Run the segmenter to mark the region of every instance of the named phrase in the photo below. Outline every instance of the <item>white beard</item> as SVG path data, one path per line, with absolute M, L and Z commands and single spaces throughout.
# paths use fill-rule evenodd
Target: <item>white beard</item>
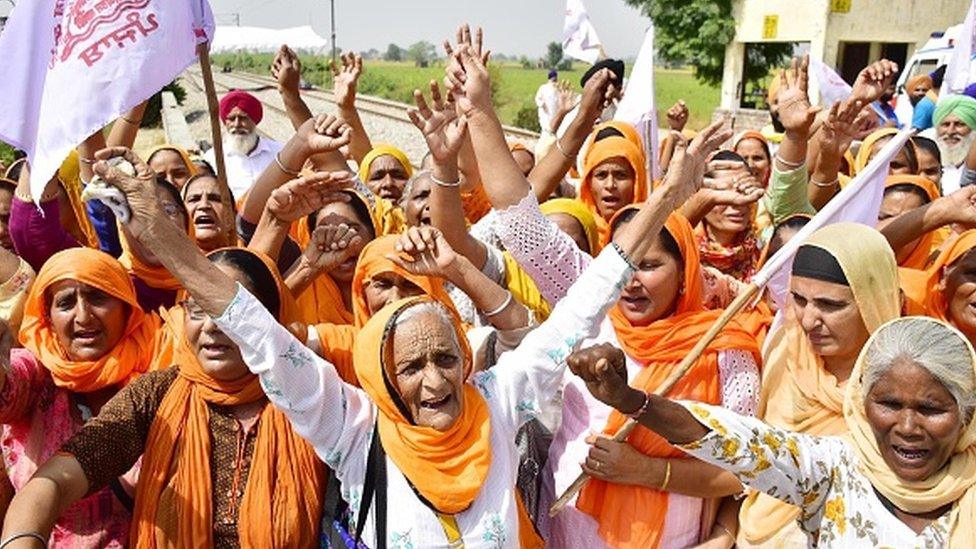
M 962 165 L 965 160 L 970 148 L 976 137 L 976 130 L 963 137 L 958 143 L 952 144 L 945 143 L 941 138 L 936 141 L 939 147 L 942 159 L 942 163 L 944 167 L 950 167 L 954 168 Z
M 252 132 L 248 134 L 236 134 L 228 133 L 225 135 L 224 142 L 228 149 L 241 156 L 247 156 L 257 145 L 259 138 L 257 132 Z

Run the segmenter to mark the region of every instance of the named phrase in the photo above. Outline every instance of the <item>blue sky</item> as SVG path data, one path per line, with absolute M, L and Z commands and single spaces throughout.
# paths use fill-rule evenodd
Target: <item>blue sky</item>
M 561 39 L 565 0 L 335 0 L 338 46 L 359 51 L 375 48 L 383 51 L 390 42 L 405 46 L 423 39 L 439 45 L 462 21 L 484 26 L 489 45 L 496 52 L 534 57 L 544 55 L 546 44 Z M 236 14 L 240 14 L 241 25 L 279 28 L 311 24 L 320 35 L 329 37 L 329 0 L 210 0 L 219 24 L 233 24 Z M 622 0 L 583 0 L 608 54 L 615 57 L 631 57 L 637 54 L 648 20 Z

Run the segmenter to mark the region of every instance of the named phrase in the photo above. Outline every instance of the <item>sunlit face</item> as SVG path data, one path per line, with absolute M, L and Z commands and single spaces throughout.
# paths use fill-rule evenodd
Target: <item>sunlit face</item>
M 370 315 L 374 314 L 385 306 L 404 298 L 422 295 L 425 291 L 411 281 L 394 272 L 384 272 L 375 274 L 370 278 L 363 281 L 363 291 Z
M 791 276 L 790 280 L 791 300 L 794 313 L 808 339 L 814 352 L 822 357 L 828 357 L 840 360 L 849 360 L 853 363 L 869 335 L 851 289 L 845 285 L 799 276 Z
M 193 226 L 195 239 L 200 247 L 206 251 L 211 251 L 220 247 L 230 245 L 229 236 L 233 234 L 233 226 L 234 222 L 232 206 L 229 202 L 229 196 L 225 196 L 216 178 L 210 177 L 198 177 L 185 190 L 184 204 L 189 213 L 191 222 Z
M 754 209 L 754 204 L 746 205 L 718 205 L 713 207 L 706 215 L 704 219 L 709 228 L 716 233 L 737 234 L 751 229 Z
M 948 304 L 947 316 L 952 325 L 961 331 L 972 342 L 976 342 L 976 249 L 969 251 L 946 269 L 940 284 L 943 288 L 943 293 Z
M 13 190 L 5 187 L 0 187 L 0 246 L 10 251 L 14 251 L 13 244 L 10 234 L 9 229 L 10 213 L 13 196 Z
M 908 90 L 913 101 L 913 104 L 922 99 L 928 92 L 930 88 L 927 82 L 919 82 L 912 90 Z
M 920 147 L 917 149 L 918 171 L 918 175 L 924 177 L 937 185 L 941 185 L 942 171 L 941 160 L 934 154 L 926 149 Z
M 174 150 L 168 149 L 161 149 L 152 155 L 148 163 L 150 168 L 158 175 L 163 177 L 168 181 L 179 189 L 183 188 L 190 176 L 190 171 L 184 163 L 182 156 Z
M 928 371 L 908 359 L 899 359 L 871 387 L 865 400 L 865 412 L 884 461 L 899 478 L 906 481 L 922 481 L 941 470 L 950 459 L 967 420 L 961 414 L 957 402 L 945 386 Z
M 362 250 L 373 237 L 373 227 L 367 227 L 359 217 L 355 209 L 350 204 L 343 202 L 332 202 L 323 207 L 316 215 L 316 227 L 324 225 L 335 225 L 344 224 L 355 230 L 356 234 L 362 236 L 352 246 L 353 253 L 350 258 L 328 273 L 334 280 L 348 283 L 352 280 L 359 255 Z
M 409 177 L 406 170 L 393 155 L 380 155 L 370 165 L 368 179 L 364 182 L 373 193 L 385 199 L 395 202 L 399 201 Z
M 431 223 L 429 203 L 429 199 L 431 191 L 431 181 L 428 176 L 422 175 L 414 179 L 410 187 L 408 195 L 404 197 L 403 208 L 405 219 L 408 226 L 429 226 Z
M 552 213 L 545 216 L 554 223 L 561 231 L 570 236 L 580 250 L 592 254 L 586 234 L 585 230 L 582 225 L 576 218 L 571 215 L 563 213 Z
M 233 381 L 250 374 L 237 345 L 219 329 L 216 324 L 190 297 L 183 304 L 185 311 L 185 330 L 190 347 L 195 353 L 204 372 L 212 378 L 223 381 Z M 244 285 L 251 293 L 256 292 L 246 277 L 235 268 L 219 262 L 216 266 L 227 275 Z
M 754 138 L 747 138 L 741 140 L 736 146 L 734 151 L 742 157 L 746 162 L 752 175 L 761 183 L 766 182 L 770 171 L 770 159 L 762 142 Z
M 630 323 L 635 326 L 645 326 L 671 314 L 676 306 L 684 280 L 683 264 L 675 258 L 664 248 L 662 240 L 658 237 L 639 263 L 633 276 L 621 293 L 618 303 L 621 311 Z
M 950 145 L 961 142 L 972 131 L 970 127 L 963 122 L 959 117 L 953 114 L 946 115 L 937 127 L 937 135 L 939 139 Z
M 252 118 L 240 107 L 236 107 L 230 111 L 227 117 L 223 122 L 225 130 L 229 133 L 235 135 L 252 135 L 256 130 L 256 125 Z
M 618 211 L 634 201 L 635 180 L 636 176 L 634 170 L 627 161 L 622 158 L 611 158 L 602 162 L 591 172 L 588 183 L 598 211 L 601 217 L 608 220 Z
M 529 151 L 519 149 L 511 153 L 523 175 L 527 177 L 534 167 L 535 164 L 534 157 Z
M 443 431 L 451 427 L 460 415 L 463 403 L 464 363 L 461 350 L 452 327 L 434 312 L 422 312 L 396 327 L 386 346 L 386 371 L 415 425 Z
M 51 284 L 46 293 L 49 319 L 53 330 L 61 347 L 71 361 L 92 361 L 99 360 L 113 349 L 123 338 L 131 309 L 129 305 L 122 300 L 85 283 L 73 280 L 64 280 Z
M 890 190 L 885 193 L 879 212 L 878 220 L 882 221 L 896 217 L 902 214 L 923 206 L 925 202 L 917 193 L 909 191 L 897 190 Z

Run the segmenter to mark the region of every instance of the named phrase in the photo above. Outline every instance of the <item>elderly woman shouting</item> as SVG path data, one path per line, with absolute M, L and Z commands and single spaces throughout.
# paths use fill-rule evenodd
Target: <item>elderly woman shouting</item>
M 128 228 L 145 244 L 153 248 L 184 285 L 198 306 L 238 345 L 249 368 L 258 375 L 269 399 L 288 417 L 296 431 L 311 442 L 318 454 L 334 469 L 355 517 L 361 505 L 368 506 L 361 539 L 371 546 L 437 546 L 461 542 L 468 546 L 511 547 L 535 537 L 515 492 L 518 459 L 515 438 L 518 428 L 545 408 L 559 405 L 556 396 L 563 380 L 564 362 L 576 343 L 591 335 L 634 270 L 627 258 L 643 256 L 651 242 L 643 236 L 659 233 L 669 213 L 695 190 L 705 155 L 728 135 L 716 128 L 676 154 L 670 174 L 616 241 L 601 254 L 542 326 L 527 336 L 519 348 L 501 357 L 493 369 L 469 377 L 471 357 L 457 319 L 440 305 L 422 297 L 398 301 L 382 309 L 367 322 L 355 347 L 354 360 L 362 391 L 342 382 L 331 364 L 316 356 L 279 323 L 250 292 L 211 264 L 185 236 L 160 222 L 157 205 L 141 182 L 101 163 L 97 167 L 104 179 L 124 190 L 134 214 Z M 387 481 L 375 483 L 375 499 L 366 490 L 367 456 L 381 448 L 386 457 L 380 462 Z M 129 150 L 101 151 L 100 159 L 122 154 L 141 171 L 147 169 Z M 396 501 L 396 513 L 388 511 L 385 501 Z
M 972 422 L 976 399 L 976 355 L 968 340 L 958 331 L 938 320 L 922 317 L 906 317 L 890 321 L 874 332 L 858 359 L 847 388 L 843 411 L 851 434 L 845 438 L 803 435 L 771 427 L 755 419 L 740 416 L 720 408 L 644 394 L 627 386 L 621 351 L 609 347 L 590 348 L 571 355 L 568 366 L 585 380 L 593 395 L 624 413 L 639 417 L 638 421 L 696 457 L 735 473 L 744 484 L 801 508 L 801 529 L 821 547 L 876 547 L 881 546 L 970 547 L 976 545 L 976 425 Z

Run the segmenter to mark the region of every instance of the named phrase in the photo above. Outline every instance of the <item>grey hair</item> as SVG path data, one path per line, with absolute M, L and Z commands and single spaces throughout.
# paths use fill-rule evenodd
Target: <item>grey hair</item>
M 429 178 L 433 173 L 429 170 L 423 170 L 418 172 L 411 178 L 407 182 L 400 197 L 399 206 L 404 207 L 412 191 L 412 189 L 416 181 L 425 178 Z
M 424 301 L 417 304 L 409 306 L 400 313 L 396 318 L 393 325 L 394 330 L 419 316 L 426 314 L 433 314 L 443 322 L 444 326 L 448 328 L 455 346 L 461 350 L 460 342 L 458 340 L 451 314 L 444 304 L 434 301 Z
M 908 360 L 926 370 L 942 384 L 954 398 L 963 417 L 968 421 L 976 405 L 976 377 L 974 373 L 973 356 L 970 344 L 958 331 L 938 321 L 921 317 L 907 317 L 884 325 L 874 334 L 865 352 L 862 390 L 865 398 L 876 382 L 899 360 Z

